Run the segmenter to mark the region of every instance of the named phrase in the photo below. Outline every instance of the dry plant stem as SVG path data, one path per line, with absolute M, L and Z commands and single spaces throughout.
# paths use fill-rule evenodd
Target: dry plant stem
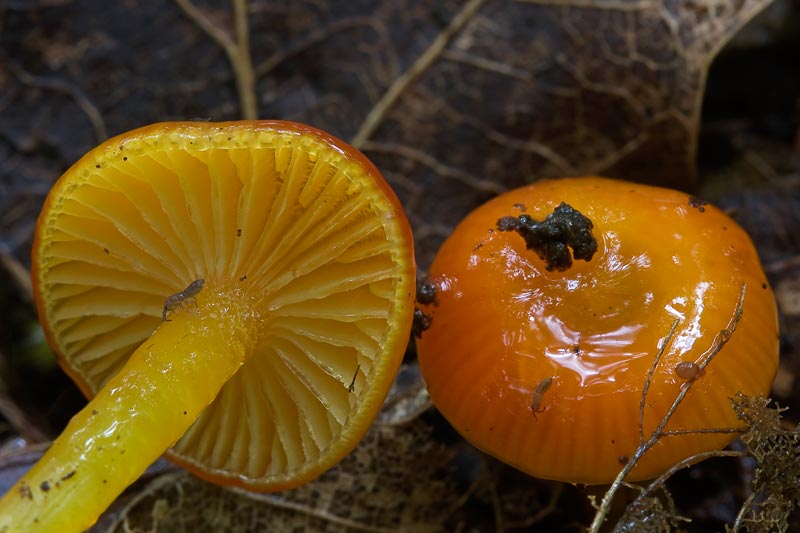
M 255 79 L 250 51 L 247 4 L 247 0 L 234 0 L 236 32 L 238 44 L 235 57 L 228 54 L 236 75 L 237 85 L 243 118 L 247 120 L 254 120 L 258 118 L 258 110 L 255 89 Z
M 247 120 L 254 120 L 258 118 L 257 100 L 255 94 L 255 77 L 250 52 L 247 4 L 247 0 L 233 0 L 236 41 L 232 39 L 226 32 L 213 24 L 205 14 L 188 0 L 174 0 L 184 13 L 204 31 L 224 50 L 227 55 L 235 76 L 242 117 Z
M 791 270 L 796 268 L 800 268 L 800 255 L 789 258 L 775 261 L 764 266 L 767 273 L 776 274 L 781 273 L 787 270 Z
M 33 294 L 32 284 L 29 270 L 25 267 L 13 256 L 0 250 L 0 264 L 8 273 L 16 286 L 29 303 L 34 301 Z
M 486 473 L 487 473 L 486 478 L 490 499 L 492 504 L 495 526 L 494 532 L 503 533 L 505 530 L 502 507 L 499 496 L 497 492 L 497 487 L 495 471 L 491 468 L 489 463 L 485 463 L 487 468 Z
M 641 447 L 644 443 L 643 420 L 647 394 L 651 383 L 651 379 L 663 355 L 670 343 L 679 322 L 677 318 L 672 324 L 667 334 L 664 338 L 657 352 L 653 362 L 648 372 L 646 380 L 643 389 L 640 402 L 639 421 L 639 446 Z
M 268 73 L 286 61 L 337 34 L 351 29 L 375 27 L 380 27 L 383 33 L 388 31 L 381 27 L 376 19 L 369 16 L 356 16 L 333 22 L 323 27 L 313 29 L 299 40 L 289 44 L 277 51 L 272 56 L 254 66 L 255 77 L 258 78 Z
M 47 436 L 29 420 L 27 416 L 7 394 L 0 392 L 0 413 L 17 433 L 30 443 L 37 443 L 47 441 Z M 6 360 L 5 355 L 0 352 L 0 357 Z
M 81 88 L 67 81 L 56 78 L 32 75 L 14 63 L 9 63 L 9 68 L 17 77 L 22 83 L 28 86 L 50 90 L 70 96 L 87 117 L 93 127 L 97 141 L 102 143 L 108 136 L 104 121 L 100 112 Z
M 589 529 L 589 533 L 598 533 L 610 510 L 613 499 L 616 493 L 623 484 L 625 479 L 645 453 L 657 443 L 664 434 L 664 428 L 693 385 L 694 379 L 683 384 L 675 399 L 658 425 L 653 431 L 648 439 L 639 446 L 623 469 L 619 473 L 605 495 Z M 710 347 L 703 355 L 699 367 L 703 370 L 730 339 L 741 318 L 746 291 L 746 284 L 743 284 L 740 292 L 740 296 L 733 314 L 726 327 L 715 336 Z M 654 364 L 649 371 L 643 391 L 641 404 L 644 404 L 646 392 L 653 377 L 656 365 Z M 663 353 L 664 347 L 672 341 L 673 327 L 658 352 Z M 643 412 L 640 410 L 640 435 L 643 435 Z
M 662 437 L 686 435 L 703 434 L 739 434 L 744 433 L 747 429 L 747 427 L 740 427 L 738 428 L 707 428 L 699 429 L 677 430 L 666 431 L 662 432 Z
M 641 502 L 641 500 L 651 494 L 660 487 L 664 485 L 669 478 L 680 470 L 697 462 L 714 457 L 742 457 L 746 455 L 744 451 L 728 450 L 713 450 L 715 451 L 704 452 L 693 455 L 678 462 L 660 476 L 650 483 L 637 497 L 634 503 Z
M 325 521 L 329 523 L 344 527 L 349 530 L 362 531 L 370 533 L 393 533 L 398 530 L 394 528 L 386 528 L 364 524 L 356 521 L 335 515 L 322 510 L 311 507 L 307 505 L 289 501 L 279 496 L 273 494 L 255 493 L 239 488 L 233 487 L 226 490 L 246 498 L 256 501 L 265 503 L 276 508 L 292 511 Z
M 381 124 L 389 110 L 414 81 L 420 77 L 444 51 L 450 41 L 476 13 L 484 4 L 486 0 L 469 0 L 456 15 L 451 22 L 406 72 L 401 75 L 388 89 L 367 115 L 351 142 L 354 147 L 361 149 L 365 141 L 369 139 L 377 128 Z
M 476 476 L 469 486 L 454 503 L 450 511 L 446 516 L 451 516 L 458 510 L 463 509 L 470 497 L 475 494 L 483 481 L 483 476 Z
M 732 526 L 730 531 L 737 532 L 741 530 L 744 525 L 745 516 L 750 509 L 756 497 L 762 494 L 761 491 L 756 491 L 751 493 L 742 505 Z
M 41 457 L 52 444 L 50 441 L 42 441 L 44 442 L 28 444 L 21 448 L 12 448 L 3 450 L 0 454 L 0 471 L 4 471 L 8 469 L 17 467 L 21 465 L 29 465 L 38 461 Z
M 124 530 L 129 532 L 130 528 L 127 522 L 128 516 L 135 507 L 143 500 L 148 497 L 155 496 L 158 491 L 173 484 L 179 486 L 181 478 L 185 478 L 189 475 L 184 471 L 165 474 L 157 477 L 143 489 L 130 499 L 122 509 L 117 513 L 117 517 L 111 523 L 106 530 L 107 533 L 111 533 L 117 530 L 121 523 L 123 524 Z
M 742 505 L 738 513 L 733 525 L 731 527 L 731 531 L 736 532 L 740 531 L 743 525 L 744 517 L 746 513 L 749 509 L 757 493 L 756 492 L 752 492 L 745 501 Z
M 520 521 L 508 522 L 507 527 L 509 529 L 516 529 L 529 527 L 539 522 L 554 512 L 558 502 L 563 492 L 564 484 L 557 484 L 550 493 L 550 497 L 546 505 L 538 510 L 536 513 Z
M 380 143 L 373 141 L 363 141 L 361 149 L 367 152 L 394 155 L 414 162 L 433 170 L 439 177 L 453 180 L 478 191 L 499 194 L 504 192 L 508 189 L 500 184 L 491 180 L 474 176 L 460 169 L 446 165 L 441 162 L 424 150 L 413 147 L 395 143 Z

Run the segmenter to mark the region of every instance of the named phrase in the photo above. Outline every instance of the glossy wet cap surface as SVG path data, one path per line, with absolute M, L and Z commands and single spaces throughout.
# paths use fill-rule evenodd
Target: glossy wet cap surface
M 647 375 L 660 345 L 675 321 L 678 325 L 652 378 L 642 419 L 645 439 L 652 432 L 693 370 L 691 363 L 702 364 L 716 335 L 732 318 L 744 284 L 747 288 L 742 318 L 731 340 L 697 379 L 666 430 L 691 430 L 740 426 L 728 400 L 739 390 L 748 395 L 767 395 L 777 367 L 778 331 L 774 298 L 749 237 L 726 214 L 681 192 L 598 178 L 578 178 L 542 182 L 501 195 L 474 211 L 445 242 L 430 268 L 430 279 L 437 290 L 438 304 L 422 306 L 432 322 L 418 341 L 420 364 L 434 404 L 461 434 L 478 447 L 534 476 L 583 483 L 609 483 L 639 445 L 640 402 Z M 497 231 L 497 219 L 525 213 L 540 221 L 564 201 L 591 219 L 599 249 L 590 262 L 576 260 L 565 272 L 548 271 L 543 262 L 516 233 Z M 655 477 L 680 460 L 698 452 L 720 448 L 733 438 L 730 434 L 697 434 L 666 437 L 645 455 L 628 479 Z

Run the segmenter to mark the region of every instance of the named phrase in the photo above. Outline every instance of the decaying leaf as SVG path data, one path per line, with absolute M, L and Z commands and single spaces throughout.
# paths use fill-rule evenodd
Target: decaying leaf
M 471 209 L 497 192 L 543 177 L 596 173 L 683 187 L 693 182 L 700 105 L 708 64 L 724 42 L 770 0 L 706 1 L 620 0 L 475 0 L 409 1 L 372 0 L 363 2 L 249 2 L 247 12 L 258 116 L 305 121 L 351 141 L 372 157 L 401 196 L 416 228 L 420 265 L 424 268 L 445 234 Z M 1 232 L 4 243 L 16 251 L 27 248 L 31 220 L 51 182 L 104 135 L 118 133 L 154 121 L 194 118 L 233 119 L 239 116 L 235 73 L 226 50 L 174 2 L 93 2 L 34 2 L 2 18 L 3 63 L 10 67 L 0 81 L 0 160 L 3 170 L 0 212 L 17 211 L 0 222 L 19 231 Z M 229 5 L 196 1 L 197 11 L 223 35 L 234 41 L 233 9 Z

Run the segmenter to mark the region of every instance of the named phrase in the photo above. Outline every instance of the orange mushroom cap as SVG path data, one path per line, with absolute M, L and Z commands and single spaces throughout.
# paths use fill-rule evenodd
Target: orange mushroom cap
M 415 269 L 411 231 L 399 201 L 375 167 L 360 152 L 324 132 L 300 124 L 276 121 L 159 123 L 112 138 L 86 155 L 64 174 L 49 194 L 37 225 L 32 258 L 32 273 L 38 312 L 48 340 L 64 368 L 92 401 L 73 420 L 42 460 L 0 502 L 0 530 L 79 531 L 89 526 L 121 490 L 170 446 L 169 456 L 205 479 L 269 492 L 301 485 L 334 465 L 358 443 L 381 406 L 404 354 L 412 317 Z
M 437 296 L 421 308 L 431 321 L 417 342 L 421 370 L 435 406 L 468 441 L 501 460 L 536 477 L 587 484 L 611 482 L 640 445 L 640 411 L 643 389 L 661 343 L 668 342 L 650 380 L 643 411 L 642 432 L 646 440 L 664 417 L 687 378 L 695 381 L 667 425 L 665 431 L 688 430 L 688 434 L 664 436 L 640 458 L 627 480 L 640 480 L 657 476 L 682 459 L 726 446 L 733 435 L 690 431 L 740 426 L 729 400 L 737 391 L 752 396 L 768 394 L 778 364 L 778 329 L 775 301 L 751 241 L 742 229 L 724 213 L 679 191 L 593 177 L 544 181 L 503 194 L 473 211 L 449 236 L 432 263 L 428 276 Z M 498 230 L 498 219 L 525 214 L 541 221 L 564 201 L 591 220 L 599 249 L 589 261 L 576 261 L 564 271 L 550 269 L 517 233 Z M 730 323 L 745 285 L 747 289 L 741 318 L 732 337 L 701 373 L 699 368 L 709 356 L 715 336 Z M 673 323 L 677 324 L 671 339 L 667 337 Z

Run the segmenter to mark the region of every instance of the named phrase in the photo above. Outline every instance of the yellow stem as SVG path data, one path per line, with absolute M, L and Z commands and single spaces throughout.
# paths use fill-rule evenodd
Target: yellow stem
M 241 294 L 222 292 L 207 287 L 197 298 L 197 307 L 191 304 L 175 311 L 134 353 L 120 372 L 108 382 L 82 411 L 76 415 L 38 463 L 9 490 L 0 502 L 0 532 L 77 532 L 87 529 L 126 487 L 137 479 L 146 468 L 179 439 L 253 351 L 257 335 L 257 319 Z

